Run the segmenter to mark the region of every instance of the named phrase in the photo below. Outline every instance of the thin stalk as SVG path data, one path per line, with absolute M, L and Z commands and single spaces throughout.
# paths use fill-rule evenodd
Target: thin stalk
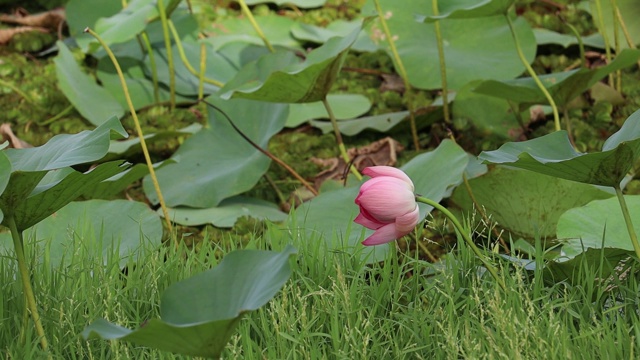
M 434 23 L 434 27 L 436 36 L 439 59 L 440 72 L 441 78 L 442 93 L 443 105 L 443 111 L 444 115 L 445 123 L 449 124 L 451 123 L 449 107 L 448 102 L 448 88 L 446 72 L 446 66 L 444 50 L 444 45 L 440 25 L 440 21 L 436 20 Z M 438 7 L 438 0 L 432 0 L 432 11 L 434 16 L 437 16 L 439 12 Z
M 13 214 L 9 214 L 6 218 L 6 223 L 10 230 L 13 241 L 15 251 L 21 280 L 27 306 L 29 310 L 32 319 L 35 325 L 36 331 L 39 338 L 41 346 L 44 351 L 49 352 L 47 339 L 41 322 L 41 318 L 38 312 L 37 307 L 36 300 L 33 289 L 31 285 L 29 271 L 26 264 L 26 258 L 24 252 L 24 248 L 22 235 L 18 230 Z M 50 352 L 47 358 L 52 359 Z
M 552 109 L 554 118 L 554 122 L 555 130 L 557 131 L 561 130 L 560 119 L 558 109 L 556 103 L 535 72 L 527 60 L 523 52 L 519 41 L 517 36 L 513 22 L 508 14 L 505 14 L 505 17 L 508 23 L 516 48 L 516 50 L 521 61 L 525 67 L 528 73 L 532 78 L 538 87 L 544 95 Z
M 405 88 L 405 95 L 408 99 L 407 105 L 410 116 L 410 126 L 415 149 L 420 151 L 420 147 L 415 118 L 415 112 L 413 108 L 413 99 L 411 95 L 412 91 L 412 87 L 409 81 L 406 70 L 397 50 L 391 33 L 386 22 L 379 0 L 374 0 L 375 7 L 382 27 L 389 44 L 392 55 L 397 66 L 397 70 L 403 81 Z
M 612 17 L 614 33 L 614 44 L 615 54 L 619 54 L 621 50 L 620 45 L 620 33 L 617 22 L 617 11 L 618 7 L 617 4 L 617 0 L 610 0 L 610 4 L 612 8 Z M 614 83 L 615 83 L 614 89 L 620 92 L 621 90 L 621 79 L 622 77 L 621 70 L 616 70 L 615 75 Z
M 157 3 L 161 23 L 163 31 L 163 36 L 167 53 L 167 60 L 169 69 L 170 95 L 170 108 L 172 111 L 175 107 L 176 100 L 175 87 L 175 70 L 172 51 L 171 42 L 169 31 L 168 21 L 165 8 L 162 0 L 158 0 Z
M 586 59 L 584 45 L 582 38 L 576 28 L 565 20 L 566 19 L 562 18 L 563 23 L 567 26 L 575 37 L 578 43 L 580 55 L 580 63 L 582 68 L 586 68 Z
M 173 22 L 170 19 L 168 22 L 169 28 L 171 32 L 177 47 L 179 54 L 180 58 L 190 73 L 195 76 L 200 76 L 203 68 L 201 60 L 201 73 L 195 70 L 189 61 L 185 54 L 183 46 Z M 207 78 L 203 76 L 203 81 L 214 85 L 220 87 L 222 87 L 224 84 L 216 80 Z
M 623 215 L 629 236 L 636 254 L 636 256 L 640 261 L 640 245 L 638 242 L 637 234 L 636 234 L 626 202 L 625 198 L 619 185 L 614 188 L 617 196 Z
M 39 105 L 33 100 L 24 92 L 12 83 L 5 81 L 0 78 L 0 86 L 3 86 L 9 88 L 15 92 L 23 98 L 29 103 L 31 104 L 39 107 Z
M 567 106 L 563 106 L 563 116 L 565 120 L 565 124 L 568 137 L 571 144 L 575 147 L 575 143 L 574 138 L 572 133 L 571 118 L 570 118 Z
M 74 109 L 74 105 L 69 105 L 69 106 L 62 110 L 61 112 L 54 116 L 42 122 L 36 123 L 40 126 L 45 126 L 50 124 L 58 120 L 66 115 Z
M 153 51 L 147 32 L 143 31 L 141 35 L 144 44 L 149 58 L 151 70 L 151 74 L 154 92 L 154 102 L 157 103 L 160 101 L 159 92 L 159 87 L 155 57 Z
M 596 7 L 598 14 L 598 27 L 603 38 L 605 49 L 605 54 L 607 63 L 610 63 L 612 58 L 611 53 L 608 36 L 606 32 L 604 21 L 604 15 L 602 11 L 602 8 L 600 0 L 595 0 Z M 613 87 L 613 79 L 611 74 L 609 74 L 608 79 L 609 86 Z
M 244 0 L 238 0 L 239 5 L 240 4 L 243 14 L 247 17 L 257 34 L 262 40 L 265 45 L 271 53 L 275 52 L 275 50 L 268 40 L 255 20 L 250 10 L 246 4 Z
M 199 101 L 203 99 L 204 95 L 204 89 L 206 65 L 206 48 L 205 44 L 201 42 L 200 45 L 200 69 L 199 76 L 198 95 L 198 99 Z
M 618 22 L 618 23 L 622 29 L 625 39 L 629 48 L 633 49 L 637 49 L 634 41 L 631 37 L 627 27 L 626 28 L 626 23 L 625 23 L 619 8 L 615 8 L 616 11 L 615 15 Z M 637 63 L 640 68 L 640 59 Z
M 451 220 L 459 234 L 461 235 L 467 244 L 489 272 L 503 290 L 506 291 L 506 286 L 503 279 L 499 276 L 496 268 L 485 259 L 484 255 L 475 244 L 467 232 L 455 216 L 447 209 L 438 203 L 430 199 L 416 195 L 416 201 L 421 202 L 434 207 L 444 214 Z
M 177 249 L 179 245 L 177 239 L 173 231 L 173 229 L 166 204 L 164 200 L 150 156 L 137 114 L 134 106 L 132 102 L 126 82 L 120 66 L 115 56 L 107 44 L 102 39 L 99 35 L 89 28 L 86 28 L 84 31 L 89 33 L 97 39 L 106 51 L 118 74 L 129 109 L 134 122 L 137 134 L 139 138 L 141 147 L 148 167 L 150 176 L 160 203 L 168 230 L 172 237 Z
M 327 100 L 326 95 L 322 101 L 325 108 L 329 116 L 334 132 L 340 153 L 345 163 L 349 168 L 351 172 L 355 175 L 358 180 L 362 180 L 362 176 L 359 172 L 353 165 L 348 155 L 345 147 L 343 141 L 337 122 L 337 120 L 330 105 Z

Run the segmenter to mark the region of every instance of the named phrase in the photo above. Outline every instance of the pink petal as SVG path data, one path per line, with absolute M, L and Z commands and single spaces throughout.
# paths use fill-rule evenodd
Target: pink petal
M 414 186 L 411 180 L 403 171 L 393 167 L 387 166 L 372 166 L 364 169 L 363 174 L 374 178 L 383 176 L 396 178 L 410 185 L 411 191 L 414 191 Z
M 395 223 L 398 234 L 402 234 L 399 237 L 403 236 L 409 233 L 415 229 L 420 220 L 419 209 L 416 204 L 415 210 L 411 212 L 396 218 Z
M 366 216 L 371 220 L 377 220 L 384 223 L 394 222 L 397 217 L 413 211 L 416 207 L 415 196 L 404 182 L 395 178 L 383 177 L 372 179 L 366 182 L 361 188 L 360 194 L 355 198 L 355 203 L 359 205 L 361 209 L 365 209 L 368 214 Z
M 363 226 L 369 229 L 375 230 L 385 225 L 385 224 L 375 220 L 370 219 L 362 213 L 360 213 L 354 220 L 354 222 Z
M 384 226 L 378 229 L 370 236 L 362 242 L 363 245 L 368 246 L 378 245 L 387 243 L 396 240 L 396 227 L 395 223 L 391 223 Z

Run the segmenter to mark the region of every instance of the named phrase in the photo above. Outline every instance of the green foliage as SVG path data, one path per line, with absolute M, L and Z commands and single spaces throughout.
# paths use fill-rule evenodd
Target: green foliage
M 254 250 L 246 250 L 229 253 L 215 268 L 173 284 L 165 290 L 162 296 L 160 311 L 161 320 L 152 319 L 144 323 L 139 329 L 131 330 L 112 324 L 105 320 L 98 320 L 89 325 L 82 333 L 84 338 L 100 338 L 108 340 L 130 341 L 136 344 L 176 353 L 214 358 L 219 358 L 227 342 L 229 341 L 240 321 L 246 314 L 259 308 L 265 304 L 279 291 L 290 276 L 289 257 L 296 251 L 291 246 L 279 253 Z
M 501 164 L 525 169 L 569 180 L 598 185 L 617 187 L 626 175 L 640 155 L 640 110 L 627 119 L 621 129 L 610 137 L 604 144 L 601 152 L 597 152 L 585 154 L 577 152 L 571 144 L 565 131 L 559 131 L 536 139 L 518 143 L 508 143 L 502 146 L 499 150 L 484 152 L 478 157 L 488 163 Z

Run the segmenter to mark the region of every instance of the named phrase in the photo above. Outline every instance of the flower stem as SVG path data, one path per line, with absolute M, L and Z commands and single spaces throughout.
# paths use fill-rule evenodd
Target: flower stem
M 268 40 L 255 20 L 250 10 L 246 4 L 244 0 L 239 0 L 238 2 L 240 5 L 243 13 L 247 18 L 250 22 L 257 34 L 262 40 L 265 45 L 272 54 L 275 50 Z
M 623 215 L 628 232 L 634 249 L 637 256 L 640 261 L 640 245 L 632 223 L 631 218 L 627 204 L 621 189 L 619 185 L 614 188 L 617 196 Z
M 202 73 L 202 81 L 220 87 L 224 85 L 222 82 L 204 77 L 204 67 L 201 60 L 201 72 L 197 72 L 193 67 L 186 56 L 183 46 L 178 33 L 172 21 L 168 20 L 168 25 L 173 37 L 177 47 L 179 55 L 183 63 L 187 69 L 191 74 L 200 78 Z M 201 48 L 205 44 L 201 43 Z
M 406 70 L 397 50 L 391 33 L 386 22 L 386 20 L 379 2 L 379 0 L 374 0 L 375 7 L 378 14 L 379 19 L 387 40 L 397 68 L 397 70 L 403 81 L 405 88 L 405 93 L 407 100 L 408 98 L 407 105 L 409 111 L 411 131 L 415 149 L 420 151 L 420 147 L 415 118 L 415 112 L 413 108 L 413 97 L 411 96 L 412 88 Z
M 322 101 L 325 108 L 329 116 L 334 132 L 339 149 L 341 155 L 346 164 L 350 169 L 351 172 L 355 175 L 358 180 L 362 180 L 362 176 L 356 168 L 351 164 L 351 160 L 348 155 L 345 147 L 343 141 L 335 116 L 327 100 L 327 97 L 325 96 Z
M 440 20 L 435 20 L 434 25 L 435 32 L 437 43 L 438 52 L 440 69 L 442 92 L 443 108 L 443 112 L 445 123 L 449 124 L 451 123 L 448 100 L 448 88 L 446 72 L 446 66 L 444 50 L 444 45 L 440 25 Z M 432 11 L 434 16 L 438 15 L 438 0 L 432 0 Z
M 465 241 L 499 285 L 502 289 L 506 291 L 506 286 L 503 279 L 498 274 L 497 270 L 484 256 L 480 250 L 475 244 L 469 235 L 469 234 L 463 227 L 456 217 L 447 209 L 441 205 L 439 203 L 425 197 L 417 196 L 415 201 L 421 202 L 434 207 L 447 216 L 452 222 L 461 236 L 462 236 Z
M 167 53 L 167 60 L 169 69 L 170 95 L 170 107 L 172 111 L 175 107 L 176 102 L 175 87 L 175 71 L 173 58 L 173 54 L 171 45 L 171 41 L 169 33 L 167 16 L 165 6 L 164 8 L 163 0 L 158 0 L 157 3 L 161 23 L 163 32 L 163 36 Z
M 42 349 L 47 352 L 49 351 L 48 346 L 48 342 L 41 322 L 41 318 L 38 312 L 34 292 L 30 280 L 29 271 L 26 264 L 26 258 L 24 252 L 24 248 L 22 235 L 18 230 L 13 214 L 9 214 L 6 219 L 6 223 L 10 230 L 13 241 L 15 251 L 23 289 L 28 310 L 34 322 L 37 334 L 39 338 Z M 48 359 L 53 358 L 49 352 Z
M 556 103 L 535 72 L 527 60 L 523 52 L 515 30 L 513 22 L 508 14 L 504 14 L 509 26 L 519 58 L 525 67 L 528 73 L 534 81 L 547 100 L 552 109 L 554 118 L 554 122 L 555 130 L 557 131 L 561 130 L 560 119 L 558 109 Z
M 148 167 L 150 176 L 166 221 L 167 228 L 174 241 L 176 250 L 179 246 L 177 238 L 174 233 L 167 207 L 166 206 L 149 153 L 141 126 L 134 106 L 131 99 L 126 81 L 118 62 L 108 45 L 103 41 L 99 35 L 89 28 L 86 28 L 84 31 L 89 33 L 97 39 L 106 51 L 116 70 L 120 79 L 124 94 L 132 117 L 134 121 L 135 126 L 140 142 L 141 147 Z
M 595 0 L 596 7 L 598 14 L 598 25 L 599 31 L 603 38 L 605 50 L 605 55 L 607 63 L 610 63 L 612 58 L 608 35 L 605 26 L 604 20 L 604 16 L 600 0 Z M 613 79 L 611 74 L 609 74 L 608 79 L 609 86 L 613 87 Z
M 149 58 L 151 74 L 154 91 L 154 99 L 155 103 L 160 103 L 159 90 L 159 86 L 157 72 L 157 68 L 153 51 L 147 32 L 143 31 L 141 35 L 143 41 Z

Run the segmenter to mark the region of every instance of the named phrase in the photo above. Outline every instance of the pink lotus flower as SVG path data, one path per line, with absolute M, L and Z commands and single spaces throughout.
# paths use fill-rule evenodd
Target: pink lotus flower
M 360 208 L 360 214 L 353 221 L 375 231 L 373 235 L 364 240 L 362 244 L 366 246 L 377 245 L 390 242 L 410 233 L 415 228 L 419 221 L 419 212 L 414 193 L 414 185 L 408 176 L 400 170 L 389 166 L 375 166 L 364 169 L 363 174 L 373 177 L 362 185 L 355 202 Z

